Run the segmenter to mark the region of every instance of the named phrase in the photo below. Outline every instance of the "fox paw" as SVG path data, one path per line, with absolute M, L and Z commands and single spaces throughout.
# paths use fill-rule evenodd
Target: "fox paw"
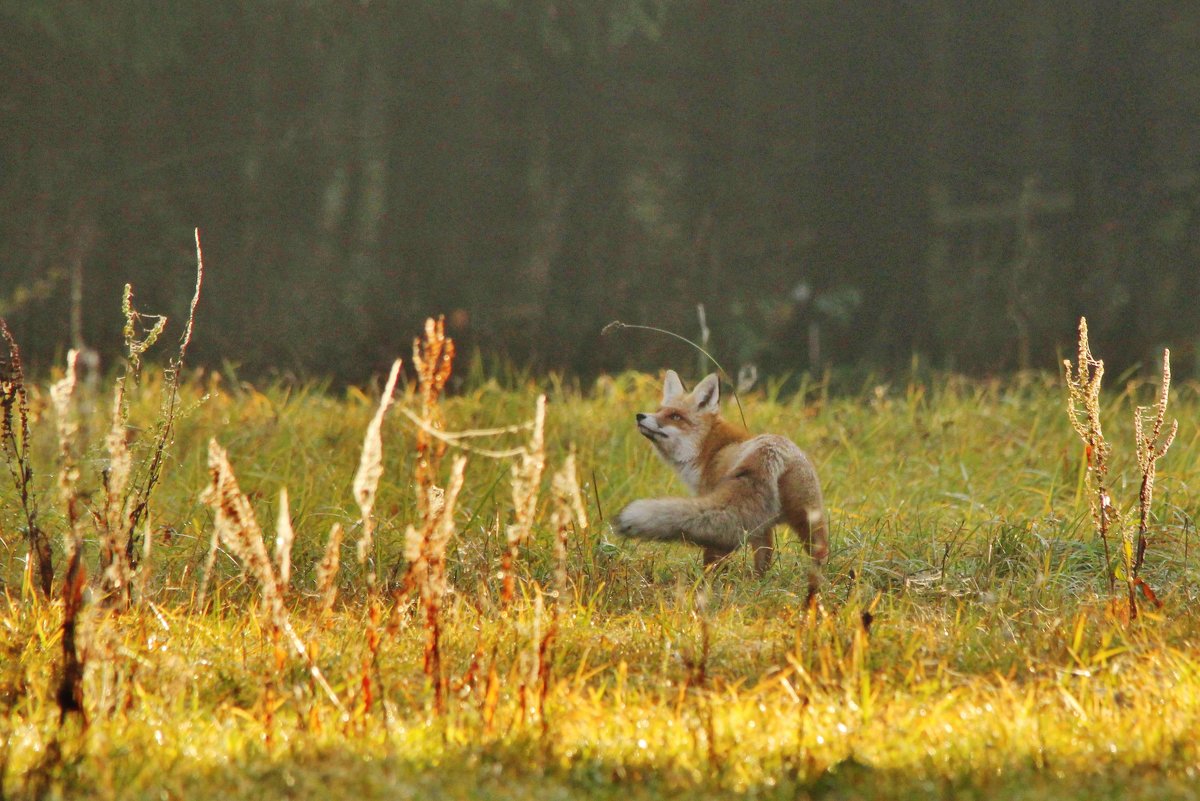
M 628 504 L 619 512 L 614 521 L 614 528 L 617 533 L 626 537 L 634 537 L 648 527 L 650 510 L 648 502 L 644 500 L 637 500 Z

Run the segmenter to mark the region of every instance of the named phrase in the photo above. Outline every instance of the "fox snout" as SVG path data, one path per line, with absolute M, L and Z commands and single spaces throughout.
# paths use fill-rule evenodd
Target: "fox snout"
M 642 413 L 637 413 L 635 417 L 639 433 L 651 440 L 666 438 L 666 432 L 661 429 L 653 415 Z

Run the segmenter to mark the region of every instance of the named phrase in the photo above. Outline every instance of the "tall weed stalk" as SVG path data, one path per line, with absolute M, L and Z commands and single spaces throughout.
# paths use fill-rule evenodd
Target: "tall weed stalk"
M 29 427 L 29 403 L 23 365 L 19 348 L 5 321 L 0 318 L 0 335 L 3 339 L 7 350 L 7 357 L 0 362 L 0 441 L 21 508 L 28 547 L 29 570 L 36 571 L 37 586 L 45 598 L 51 596 L 54 573 L 53 561 L 49 538 L 38 523 L 38 506 L 33 484 L 34 474 L 30 456 Z

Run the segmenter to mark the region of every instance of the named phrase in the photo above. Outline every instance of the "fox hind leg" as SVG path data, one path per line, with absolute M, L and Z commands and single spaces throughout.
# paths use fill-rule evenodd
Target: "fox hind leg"
M 764 531 L 753 535 L 747 540 L 752 552 L 754 571 L 757 576 L 763 576 L 769 568 L 773 560 L 774 552 L 774 542 L 773 529 L 768 528 Z
M 706 572 L 716 572 L 721 570 L 726 566 L 727 562 L 733 551 L 722 547 L 710 546 L 703 546 L 703 564 Z

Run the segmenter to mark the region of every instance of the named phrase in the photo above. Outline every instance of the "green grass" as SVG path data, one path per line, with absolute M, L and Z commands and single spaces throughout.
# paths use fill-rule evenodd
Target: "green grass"
M 7 600 L 0 603 L 0 720 L 4 797 L 123 798 L 402 798 L 715 797 L 733 792 L 760 797 L 1196 798 L 1200 751 L 1200 661 L 1192 482 L 1200 475 L 1200 401 L 1194 386 L 1176 387 L 1169 415 L 1182 421 L 1179 439 L 1159 467 L 1156 526 L 1144 574 L 1165 604 L 1129 622 L 1119 595 L 1110 596 L 1082 487 L 1082 447 L 1066 420 L 1061 383 L 1042 376 L 983 383 L 950 377 L 832 397 L 818 386 L 794 397 L 751 395 L 741 398 L 751 430 L 787 433 L 815 458 L 832 516 L 832 551 L 819 610 L 804 609 L 806 557 L 787 535 L 775 567 L 758 580 L 744 559 L 707 582 L 692 548 L 621 541 L 603 522 L 633 498 L 682 490 L 632 426 L 632 413 L 655 406 L 658 380 L 633 374 L 603 380 L 585 392 L 549 381 L 548 475 L 575 446 L 593 525 L 573 536 L 568 549 L 570 584 L 550 650 L 550 684 L 538 715 L 535 671 L 553 600 L 536 598 L 554 579 L 547 479 L 535 532 L 518 565 L 520 597 L 506 613 L 499 608 L 499 561 L 511 508 L 508 462 L 472 456 L 456 515 L 443 643 L 451 691 L 446 714 L 436 716 L 423 670 L 424 618 L 411 602 L 385 603 L 370 712 L 361 698 L 369 607 L 354 550 L 358 513 L 350 489 L 377 391 L 333 395 L 319 387 L 251 387 L 210 375 L 184 384 L 184 412 L 153 509 L 154 551 L 147 603 L 116 616 L 91 605 L 84 612 L 86 729 L 75 719 L 60 728 L 54 697 L 62 603 L 39 600 L 22 581 L 25 551 L 11 485 L 0 490 L 0 564 Z M 230 555 L 218 557 L 213 607 L 202 615 L 191 608 L 211 532 L 211 512 L 200 502 L 208 438 L 221 441 L 265 529 L 273 529 L 279 488 L 287 486 L 297 535 L 290 606 L 293 623 L 350 712 L 344 717 L 313 687 L 303 663 L 275 645 L 253 584 Z M 375 555 L 382 577 L 402 558 L 404 529 L 415 517 L 412 425 L 393 411 L 385 427 Z M 443 407 L 451 430 L 509 425 L 532 417 L 536 388 L 507 389 L 477 379 Z M 1153 386 L 1130 386 L 1106 399 L 1105 427 L 1114 448 L 1115 501 L 1128 511 L 1138 495 L 1130 406 L 1153 399 Z M 37 485 L 46 529 L 61 534 L 52 414 L 35 396 Z M 329 618 L 318 617 L 314 569 L 333 521 L 347 526 L 337 608 Z M 132 399 L 131 422 L 145 432 L 153 427 L 158 387 L 150 380 Z M 104 453 L 98 445 L 85 453 L 83 482 L 97 505 Z M 105 428 L 107 393 L 101 390 L 90 427 L 98 444 Z M 498 691 L 490 726 L 485 695 L 490 670 Z

